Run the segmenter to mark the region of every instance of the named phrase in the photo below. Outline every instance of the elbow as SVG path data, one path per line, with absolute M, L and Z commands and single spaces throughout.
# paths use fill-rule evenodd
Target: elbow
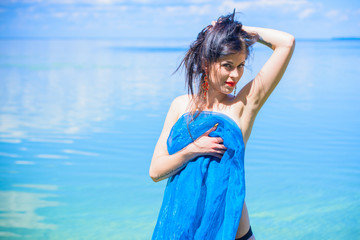
M 149 171 L 149 175 L 151 179 L 155 182 L 159 182 L 160 180 L 157 173 L 150 167 Z
M 293 35 L 289 34 L 287 34 L 286 37 L 283 38 L 281 46 L 279 46 L 279 49 L 285 50 L 287 52 L 292 53 L 294 51 L 295 47 L 295 37 Z
M 281 39 L 281 43 L 278 44 L 280 45 L 274 46 L 273 50 L 278 49 L 276 48 L 283 49 L 290 49 L 292 51 L 294 49 L 295 45 L 295 37 L 292 35 L 287 33 L 283 35 Z
M 295 43 L 296 41 L 294 36 L 290 34 L 289 34 L 287 42 L 287 46 L 292 49 L 295 47 Z

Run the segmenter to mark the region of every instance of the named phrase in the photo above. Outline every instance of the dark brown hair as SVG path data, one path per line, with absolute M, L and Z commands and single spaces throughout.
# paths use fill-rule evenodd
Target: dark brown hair
M 198 35 L 196 40 L 191 45 L 185 56 L 176 71 L 177 71 L 182 67 L 184 67 L 186 76 L 186 84 L 188 89 L 188 93 L 193 97 L 193 108 L 191 112 L 192 117 L 196 111 L 199 111 L 197 115 L 204 109 L 206 102 L 204 98 L 204 89 L 201 87 L 204 81 L 205 73 L 204 67 L 216 62 L 220 58 L 232 54 L 240 52 L 244 52 L 247 58 L 251 52 L 251 47 L 259 38 L 257 34 L 250 34 L 242 29 L 242 24 L 234 19 L 235 15 L 235 9 L 233 13 L 228 15 L 219 17 L 214 26 L 210 25 L 204 28 Z M 195 89 L 199 90 L 194 94 Z

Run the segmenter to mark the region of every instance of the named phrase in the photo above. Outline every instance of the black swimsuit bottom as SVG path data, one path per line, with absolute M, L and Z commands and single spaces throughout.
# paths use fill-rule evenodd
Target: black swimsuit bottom
M 252 227 L 250 227 L 248 232 L 243 236 L 240 238 L 234 239 L 237 240 L 246 240 L 250 238 L 253 234 L 251 228 Z

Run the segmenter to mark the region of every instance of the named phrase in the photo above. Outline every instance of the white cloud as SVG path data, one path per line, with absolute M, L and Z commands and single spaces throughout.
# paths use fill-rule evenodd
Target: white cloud
M 286 7 L 286 8 L 290 7 L 294 9 L 299 9 L 299 7 L 309 4 L 307 0 L 263 0 L 247 1 L 243 1 L 239 2 L 239 1 L 228 0 L 223 2 L 220 7 L 220 11 L 229 11 L 235 8 L 240 11 L 250 9 L 250 8 L 267 7 L 271 6 L 272 7 Z
M 205 3 L 211 2 L 211 0 L 187 0 L 187 2 L 196 4 Z
M 298 16 L 299 16 L 300 19 L 304 19 L 308 17 L 315 12 L 315 9 L 311 8 L 308 8 L 300 12 Z
M 332 11 L 328 11 L 325 15 L 330 18 L 332 18 L 338 16 L 339 12 L 338 10 L 330 10 Z
M 55 4 L 81 4 L 108 5 L 116 4 L 121 3 L 132 3 L 147 4 L 152 3 L 152 0 L 130 0 L 132 1 L 126 0 L 14 0 L 10 3 L 19 3 L 17 2 L 26 3 L 36 3 Z M 204 0 L 197 0 L 201 2 L 206 1 Z
M 170 13 L 174 13 L 182 11 L 184 11 L 184 8 L 186 7 L 178 6 L 167 6 L 164 8 L 165 12 Z
M 325 15 L 325 16 L 334 20 L 343 21 L 345 21 L 349 19 L 348 15 L 338 10 L 332 10 L 328 11 Z
M 163 8 L 157 9 L 160 11 L 162 11 L 164 9 L 166 13 L 181 15 L 186 15 L 190 14 L 195 15 L 205 15 L 211 13 L 212 7 L 211 5 L 191 5 L 187 6 L 167 6 Z
M 258 0 L 259 4 L 267 6 L 300 6 L 308 3 L 308 1 L 304 0 Z
M 202 5 L 203 6 L 192 5 L 194 6 L 189 6 L 189 9 L 190 13 L 202 15 L 209 14 L 207 13 L 211 12 L 211 5 L 204 5 L 206 6 Z
M 101 5 L 94 5 L 90 6 L 86 6 L 84 7 L 82 6 L 70 7 L 62 8 L 61 11 L 60 11 L 56 9 L 52 9 L 48 12 L 51 17 L 58 18 L 71 18 L 72 20 L 79 19 L 84 19 L 90 16 L 90 17 L 99 18 L 114 18 L 118 16 L 119 12 L 123 12 L 128 10 L 130 8 L 127 6 L 121 6 Z
M 56 13 L 51 13 L 51 16 L 55 18 L 62 18 L 66 16 L 67 14 L 64 12 L 54 12 Z
M 256 1 L 252 2 L 235 2 L 231 0 L 229 1 L 225 1 L 220 5 L 219 10 L 221 12 L 229 12 L 233 10 L 234 8 L 238 11 L 242 11 L 248 9 L 252 7 L 256 4 Z

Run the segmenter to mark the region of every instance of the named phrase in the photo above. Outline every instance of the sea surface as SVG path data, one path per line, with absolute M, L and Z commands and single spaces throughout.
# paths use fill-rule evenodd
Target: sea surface
M 182 39 L 134 41 L 130 40 L 28 39 L 1 39 L 0 44 L 0 239 L 32 239 L 36 240 L 97 239 L 117 240 L 150 239 L 159 213 L 166 181 L 155 183 L 150 179 L 148 172 L 153 151 L 168 109 L 173 98 L 186 92 L 182 72 L 173 74 L 191 41 Z M 360 239 L 360 40 L 298 40 L 292 60 L 283 78 L 258 115 L 246 150 L 245 163 L 247 193 L 246 199 L 253 231 L 258 240 L 293 239 Z M 241 81 L 243 85 L 255 76 L 272 52 L 268 48 L 256 45 Z

